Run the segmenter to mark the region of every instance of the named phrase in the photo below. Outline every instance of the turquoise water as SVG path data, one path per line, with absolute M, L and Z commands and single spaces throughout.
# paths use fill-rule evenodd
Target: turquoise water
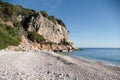
M 71 52 L 69 55 L 71 56 L 84 58 L 89 60 L 93 60 L 101 62 L 115 65 L 120 66 L 120 48 L 83 48 L 82 50 Z

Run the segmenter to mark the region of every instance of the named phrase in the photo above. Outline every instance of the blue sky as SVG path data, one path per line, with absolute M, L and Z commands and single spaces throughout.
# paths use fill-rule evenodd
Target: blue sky
M 37 11 L 45 10 L 48 14 L 53 15 L 58 18 L 62 19 L 66 25 L 69 31 L 70 31 L 69 36 L 71 40 L 75 45 L 77 47 L 119 47 L 120 49 L 120 0 L 4 0 L 2 1 L 7 1 L 14 4 L 19 4 L 26 8 L 34 9 Z

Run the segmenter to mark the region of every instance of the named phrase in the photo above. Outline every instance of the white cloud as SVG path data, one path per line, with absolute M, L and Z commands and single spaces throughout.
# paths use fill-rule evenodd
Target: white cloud
M 56 8 L 60 3 L 61 5 L 62 0 L 46 0 L 45 5 L 46 6 L 52 9 Z

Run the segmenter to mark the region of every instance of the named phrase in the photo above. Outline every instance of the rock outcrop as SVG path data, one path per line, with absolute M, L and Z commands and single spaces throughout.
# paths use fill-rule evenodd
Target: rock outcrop
M 53 16 L 49 16 L 45 11 L 38 12 L 34 11 L 36 10 L 26 9 L 19 5 L 13 5 L 6 2 L 4 2 L 0 1 L 0 7 L 1 5 L 0 12 L 0 24 L 6 24 L 6 26 L 10 26 L 20 34 L 19 36 L 24 36 L 27 41 L 28 39 L 28 43 L 29 43 L 35 47 L 39 48 L 41 50 L 57 50 L 61 51 L 62 50 L 66 50 L 71 51 L 69 50 L 75 49 L 70 40 L 69 39 L 69 32 L 66 27 L 62 20 L 58 19 Z M 24 41 L 21 43 L 23 44 L 22 47 L 26 47 L 29 44 L 24 45 Z M 13 45 L 7 45 L 10 46 L 15 46 Z M 12 32 L 8 30 L 8 32 Z M 5 49 L 7 47 L 6 45 Z M 1 31 L 3 32 L 2 29 Z M 3 40 L 2 42 L 4 42 Z M 14 41 L 13 43 L 15 43 Z
M 55 43 L 51 45 L 45 44 L 41 44 L 43 45 L 39 44 L 33 43 L 34 45 L 41 49 L 54 50 L 62 50 L 75 49 L 71 43 L 68 36 L 69 33 L 65 26 L 58 23 L 56 19 L 55 22 L 54 22 L 48 18 L 45 17 L 39 12 L 37 15 L 33 16 L 32 15 L 28 23 L 27 30 L 28 31 L 34 32 L 38 33 L 38 34 L 43 36 L 46 40 L 46 42 L 50 42 Z M 61 40 L 64 39 L 66 39 L 64 40 L 70 44 L 68 45 L 61 44 Z
M 38 16 L 32 16 L 29 23 L 28 28 L 27 30 L 30 31 L 34 31 L 41 35 L 43 35 L 44 38 L 48 41 L 50 41 L 56 43 L 60 43 L 61 39 L 63 39 L 64 38 L 67 42 L 71 42 L 70 41 L 68 37 L 68 30 L 65 28 L 66 27 L 59 24 L 58 24 L 57 20 L 56 23 L 54 23 L 50 20 L 47 18 L 43 16 L 42 15 L 40 12 L 36 15 Z

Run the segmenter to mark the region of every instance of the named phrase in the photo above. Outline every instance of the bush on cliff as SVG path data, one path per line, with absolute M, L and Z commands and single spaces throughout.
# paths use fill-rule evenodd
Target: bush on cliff
M 28 36 L 27 36 L 31 41 L 35 41 L 39 43 L 44 43 L 45 42 L 45 38 L 41 35 L 40 35 L 35 32 L 28 32 Z
M 41 13 L 42 15 L 50 20 L 55 24 L 56 24 L 56 22 L 66 28 L 66 26 L 62 20 L 60 19 L 58 19 L 53 16 L 49 16 L 47 12 L 43 10 L 42 12 L 41 10 Z
M 48 18 L 49 16 L 46 11 L 42 10 L 44 11 L 40 11 L 40 12 L 44 17 Z
M 66 26 L 62 20 L 60 19 L 56 19 L 58 23 L 59 24 L 66 28 Z
M 62 38 L 60 44 L 65 45 L 69 45 L 69 41 L 68 43 L 64 37 L 63 40 Z
M 8 47 L 10 45 L 16 46 L 20 43 L 21 39 L 20 35 L 19 34 L 15 28 L 12 28 L 12 27 L 5 24 L 0 24 L 0 49 L 2 49 Z
M 53 16 L 49 16 L 50 17 L 47 19 L 51 20 L 55 25 L 56 23 L 57 22 L 55 17 Z
M 21 5 L 13 5 L 7 2 L 4 2 L 0 1 L 0 18 L 5 21 L 9 21 L 16 22 L 17 20 L 16 19 L 18 15 L 23 15 L 21 16 L 27 17 L 31 15 L 38 13 L 37 12 L 33 10 L 23 8 Z

